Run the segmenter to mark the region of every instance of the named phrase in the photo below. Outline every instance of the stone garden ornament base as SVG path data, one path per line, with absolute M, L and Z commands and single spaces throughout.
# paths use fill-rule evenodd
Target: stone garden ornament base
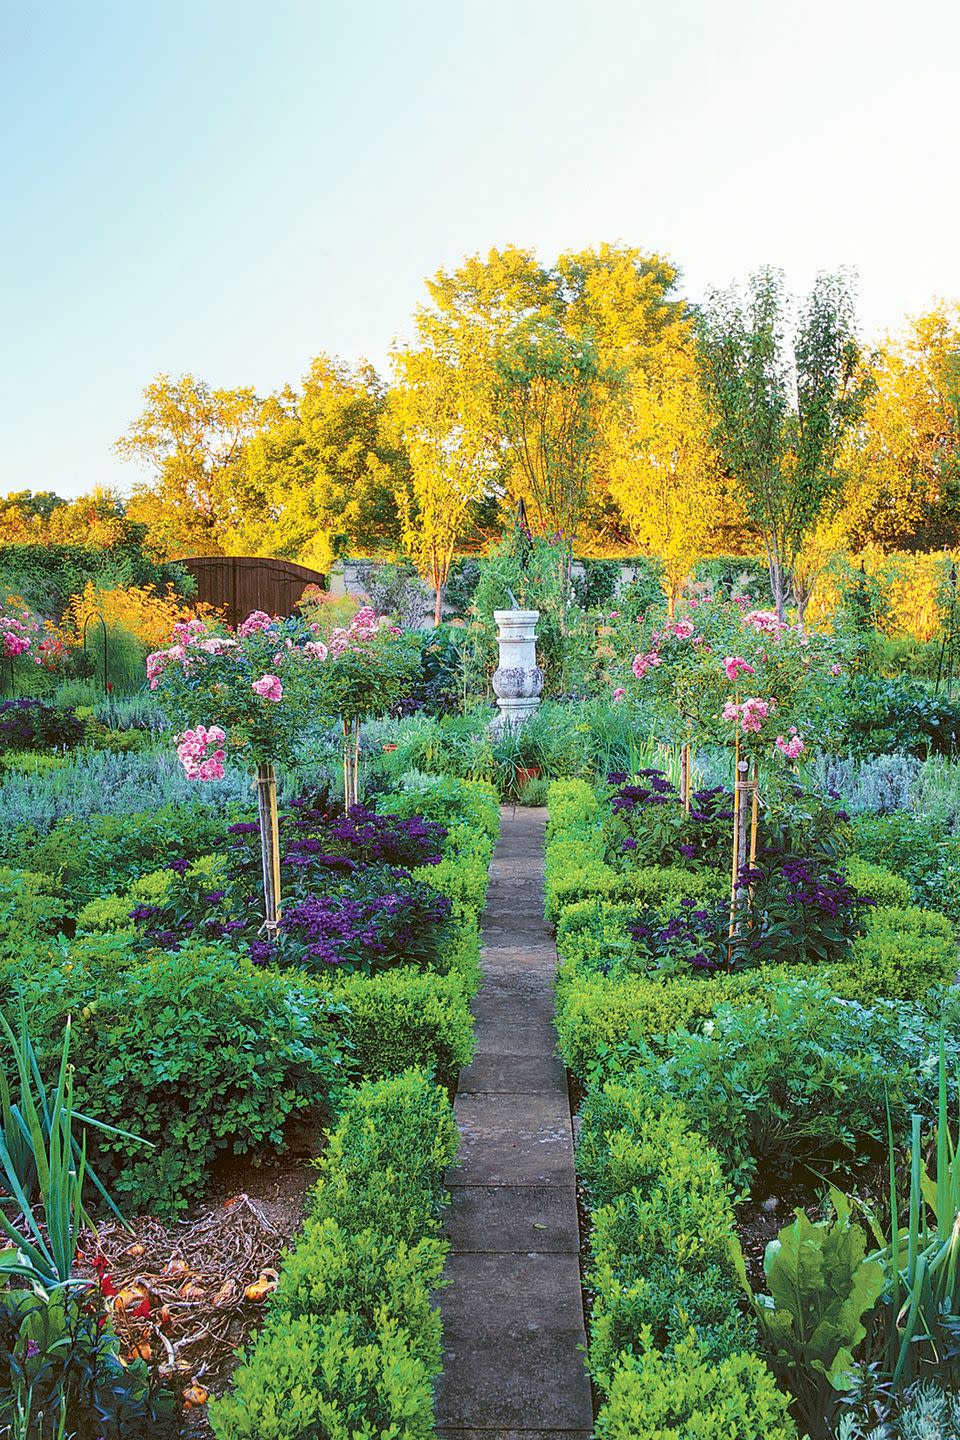
M 493 612 L 498 629 L 499 665 L 491 680 L 500 711 L 491 724 L 490 731 L 496 736 L 508 729 L 519 729 L 539 706 L 544 677 L 536 662 L 536 628 L 540 613 L 535 610 L 504 610 Z

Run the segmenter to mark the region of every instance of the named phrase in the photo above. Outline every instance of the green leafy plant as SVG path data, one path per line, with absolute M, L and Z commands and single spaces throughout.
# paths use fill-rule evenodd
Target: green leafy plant
M 827 1435 L 838 1395 L 850 1386 L 855 1352 L 868 1333 L 864 1321 L 883 1290 L 884 1276 L 880 1263 L 866 1260 L 867 1234 L 851 1220 L 851 1202 L 836 1190 L 830 1191 L 834 1217 L 812 1222 L 805 1212 L 797 1209 L 794 1221 L 766 1246 L 763 1270 L 771 1293 L 757 1297 L 757 1313 L 772 1353 L 774 1368 L 797 1398 L 798 1410 L 811 1436 Z
M 892 1118 L 888 1110 L 889 1227 L 885 1232 L 872 1215 L 873 1230 L 882 1243 L 872 1259 L 882 1266 L 886 1312 L 885 1361 L 895 1387 L 905 1386 L 934 1366 L 940 1368 L 960 1354 L 960 1295 L 957 1288 L 960 1269 L 960 1155 L 949 1118 L 947 1064 L 944 1032 L 941 1028 L 938 1070 L 938 1100 L 932 1173 L 926 1162 L 920 1114 L 912 1115 L 909 1154 L 909 1186 L 905 1223 L 901 1224 L 897 1156 Z

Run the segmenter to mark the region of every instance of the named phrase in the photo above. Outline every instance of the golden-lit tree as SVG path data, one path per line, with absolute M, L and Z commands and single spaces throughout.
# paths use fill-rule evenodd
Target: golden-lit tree
M 286 391 L 272 419 L 247 441 L 230 477 L 236 502 L 223 538 L 228 553 L 246 553 L 293 558 L 326 571 L 335 555 L 344 553 L 367 554 L 395 548 L 401 537 L 396 492 L 408 475 L 406 458 L 395 437 L 388 433 L 386 387 L 374 367 L 365 361 L 353 366 L 334 357 L 321 355 L 313 360 L 299 392 Z
M 144 390 L 144 409 L 114 447 L 120 458 L 136 462 L 151 473 L 149 482 L 136 486 L 127 513 L 150 526 L 152 541 L 166 554 L 223 553 L 223 535 L 236 509 L 231 480 L 245 441 L 274 414 L 276 401 L 260 399 L 249 386 L 234 390 L 216 389 L 188 374 L 174 379 L 161 373 Z
M 886 549 L 924 549 L 956 544 L 960 531 L 960 304 L 941 305 L 908 321 L 902 332 L 887 339 L 875 357 L 872 371 L 873 387 L 860 425 L 849 438 L 844 458 L 850 477 L 844 492 L 841 516 L 843 537 L 855 548 L 873 542 Z
M 654 374 L 639 368 L 633 376 L 611 440 L 610 490 L 636 541 L 645 552 L 662 560 L 670 615 L 697 561 L 705 554 L 724 490 L 719 458 L 711 441 L 711 421 L 701 386 L 691 344 L 678 345 Z
M 410 470 L 410 484 L 397 491 L 403 522 L 403 544 L 419 572 L 435 590 L 435 624 L 441 621 L 443 591 L 457 547 L 499 467 L 499 455 L 481 408 L 473 403 L 482 378 L 476 375 L 476 352 L 469 350 L 456 357 L 438 343 L 417 348 L 404 347 L 393 354 L 397 380 L 389 396 L 392 419 L 406 449 Z

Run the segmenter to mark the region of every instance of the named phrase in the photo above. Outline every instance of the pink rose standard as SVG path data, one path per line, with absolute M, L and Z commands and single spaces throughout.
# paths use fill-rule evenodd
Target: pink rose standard
M 278 676 L 271 674 L 265 674 L 258 680 L 252 683 L 252 690 L 260 696 L 273 702 L 279 702 L 283 695 L 283 686 Z

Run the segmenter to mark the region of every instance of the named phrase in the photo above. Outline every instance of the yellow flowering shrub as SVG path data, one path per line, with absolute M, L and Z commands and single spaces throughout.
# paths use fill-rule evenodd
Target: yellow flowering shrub
M 203 601 L 186 603 L 173 593 L 160 594 L 153 585 L 119 587 L 111 589 L 99 589 L 89 580 L 82 593 L 71 597 L 64 622 L 73 628 L 78 641 L 82 636 L 84 626 L 90 616 L 102 617 L 107 626 L 119 628 L 133 635 L 150 651 L 169 645 L 174 624 L 194 618 L 210 619 L 218 618 L 218 610 Z

